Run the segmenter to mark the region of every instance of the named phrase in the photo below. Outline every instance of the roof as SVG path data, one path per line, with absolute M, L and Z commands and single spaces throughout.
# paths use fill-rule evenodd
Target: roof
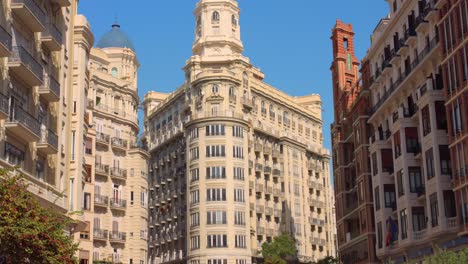
M 98 48 L 128 48 L 134 51 L 135 51 L 135 49 L 133 43 L 130 39 L 127 34 L 126 34 L 120 29 L 120 25 L 116 24 L 113 24 L 112 27 L 111 31 L 110 31 L 103 36 L 99 41 L 97 45 Z

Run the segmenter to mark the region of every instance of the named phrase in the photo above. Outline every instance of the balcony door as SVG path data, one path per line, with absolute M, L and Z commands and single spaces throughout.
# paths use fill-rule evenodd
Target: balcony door
M 122 193 L 121 189 L 119 185 L 114 185 L 113 190 L 113 198 L 115 202 L 118 202 L 121 198 L 121 193 Z

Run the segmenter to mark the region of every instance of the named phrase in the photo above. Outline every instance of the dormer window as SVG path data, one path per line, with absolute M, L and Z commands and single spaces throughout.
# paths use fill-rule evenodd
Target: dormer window
M 237 19 L 234 14 L 233 16 L 232 14 L 231 22 L 232 20 L 232 24 L 235 28 L 237 26 L 238 22 L 237 23 Z
M 215 23 L 219 23 L 220 17 L 220 15 L 218 11 L 214 11 L 212 15 L 212 22 Z

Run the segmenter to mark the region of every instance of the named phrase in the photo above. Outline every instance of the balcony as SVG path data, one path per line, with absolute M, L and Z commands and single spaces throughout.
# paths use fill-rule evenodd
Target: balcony
M 256 213 L 259 214 L 263 214 L 264 212 L 264 208 L 265 210 L 264 206 L 260 205 L 257 205 L 256 208 Z
M 117 231 L 111 231 L 109 237 L 109 241 L 112 243 L 125 243 L 126 239 L 126 233 Z
M 12 48 L 12 52 L 9 58 L 9 69 L 22 79 L 26 83 L 31 86 L 39 86 L 43 84 L 43 68 L 39 62 L 23 47 L 17 46 Z
M 114 198 L 110 199 L 110 205 L 111 209 L 120 210 L 125 210 L 126 208 L 126 200 L 121 199 L 117 199 Z
M 255 191 L 260 193 L 264 191 L 264 188 L 262 184 L 257 184 L 255 187 Z
M 47 130 L 44 128 L 41 132 L 41 136 L 39 141 L 37 144 L 37 148 L 38 150 L 43 152 L 46 154 L 56 154 L 58 151 L 58 136 L 53 131 L 49 130 Z
M 98 132 L 96 134 L 96 143 L 98 143 L 102 144 L 107 145 L 109 144 L 110 136 L 106 134 Z
M 60 85 L 58 81 L 56 80 L 51 76 L 46 76 L 44 80 L 44 85 L 39 88 L 39 94 L 49 102 L 58 102 L 60 99 Z
M 127 170 L 125 169 L 121 169 L 117 167 L 112 167 L 110 171 L 110 174 L 112 178 L 120 180 L 126 180 L 127 178 Z
M 46 27 L 45 31 L 43 31 L 41 36 L 41 40 L 44 46 L 45 46 L 51 51 L 60 51 L 62 47 L 61 48 L 62 42 L 62 34 L 56 26 L 56 25 L 52 24 L 48 24 Z
M 255 163 L 255 171 L 258 172 L 262 172 L 263 170 L 263 165 L 259 163 Z
M 267 146 L 265 146 L 263 150 L 265 156 L 266 155 L 271 155 L 272 149 L 271 147 Z
M 41 32 L 45 30 L 46 18 L 46 14 L 44 10 L 33 0 L 11 0 L 11 8 L 12 12 L 16 15 L 22 20 L 24 24 L 26 24 L 32 32 Z
M 117 137 L 113 137 L 111 140 L 111 142 L 112 148 L 117 149 L 123 150 L 124 151 L 126 150 L 128 145 L 128 141 Z
M 265 234 L 265 230 L 264 227 L 262 227 L 258 226 L 257 229 L 257 235 L 264 235 Z
M 26 111 L 19 107 L 15 107 L 11 113 L 9 117 L 5 123 L 5 127 L 14 134 L 24 139 L 28 142 L 37 142 L 40 138 L 40 125 L 37 119 L 31 115 Z
M 0 93 L 0 119 L 4 119 L 8 118 L 9 114 L 9 101 L 7 97 Z
M 254 151 L 256 152 L 260 152 L 264 149 L 263 148 L 262 144 L 258 143 L 255 143 L 254 146 Z
M 281 170 L 276 168 L 274 169 L 273 170 L 273 176 L 276 177 L 280 177 L 281 175 Z
M 105 165 L 100 163 L 96 163 L 95 166 L 95 175 L 98 176 L 98 175 L 108 177 L 109 173 L 109 165 Z
M 413 239 L 416 241 L 423 240 L 426 236 L 426 229 L 418 231 L 414 231 L 413 234 Z
M 242 99 L 242 103 L 245 108 L 252 109 L 253 107 L 253 102 L 251 98 L 247 96 L 243 96 Z
M 429 24 L 427 20 L 425 20 L 426 14 L 429 11 L 425 10 L 416 18 L 416 32 L 422 33 L 427 32 L 428 27 L 429 29 Z
M 280 151 L 275 149 L 273 149 L 272 152 L 272 158 L 279 158 L 280 154 Z
M 105 241 L 108 239 L 108 230 L 100 229 L 94 229 L 93 232 L 93 236 L 94 240 Z
M 4 29 L 0 24 L 0 57 L 9 57 L 12 49 L 12 36 L 8 33 L 6 29 Z
M 270 175 L 272 171 L 272 170 L 271 166 L 266 165 L 264 168 L 264 174 L 266 174 Z
M 102 207 L 107 208 L 108 204 L 109 204 L 109 200 L 107 196 L 99 195 L 100 194 L 95 194 L 94 197 L 94 206 L 97 207 Z

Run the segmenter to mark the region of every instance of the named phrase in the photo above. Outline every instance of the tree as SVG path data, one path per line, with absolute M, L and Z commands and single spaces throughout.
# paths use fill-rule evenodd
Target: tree
M 325 257 L 327 258 L 322 259 L 315 263 L 316 264 L 339 264 L 338 260 L 330 256 Z
M 6 264 L 24 263 L 45 264 L 72 264 L 77 262 L 74 256 L 79 246 L 73 243 L 73 239 L 65 233 L 65 229 L 72 223 L 67 217 L 49 208 L 42 207 L 33 195 L 28 190 L 22 175 L 14 171 L 0 169 L 0 259 Z
M 296 258 L 297 250 L 294 238 L 286 234 L 284 234 L 274 238 L 272 242 L 267 242 L 262 245 L 262 254 L 265 259 L 265 262 L 271 264 L 284 264 L 291 260 Z

